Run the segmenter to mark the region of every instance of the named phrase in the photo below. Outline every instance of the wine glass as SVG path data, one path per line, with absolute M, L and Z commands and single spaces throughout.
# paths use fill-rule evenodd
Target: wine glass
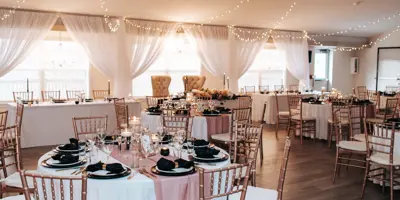
M 104 141 L 106 137 L 106 133 L 105 128 L 97 128 L 97 135 L 102 145 L 104 145 Z
M 107 154 L 107 162 L 111 161 L 110 160 L 110 155 L 113 149 L 113 145 L 109 144 L 105 144 L 104 146 L 103 144 L 103 152 Z

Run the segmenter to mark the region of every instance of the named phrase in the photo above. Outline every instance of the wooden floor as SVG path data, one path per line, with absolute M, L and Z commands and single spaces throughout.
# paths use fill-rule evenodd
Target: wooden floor
M 323 141 L 317 141 L 305 140 L 302 146 L 298 138 L 292 138 L 292 149 L 290 155 L 287 174 L 284 189 L 283 200 L 356 200 L 360 197 L 363 175 L 363 171 L 359 169 L 342 170 L 341 175 L 333 185 L 332 181 L 335 155 L 335 148 L 327 149 L 327 143 Z M 262 167 L 257 162 L 257 186 L 265 188 L 276 189 L 280 165 L 283 154 L 284 140 L 286 135 L 285 131 L 280 131 L 278 140 L 275 137 L 275 132 L 265 127 L 264 136 L 264 159 Z M 53 148 L 51 147 L 39 147 L 35 148 L 23 149 L 22 152 L 24 165 L 26 169 L 35 169 L 40 156 Z M 385 193 L 383 194 L 380 186 L 374 184 L 370 182 L 367 186 L 365 200 L 386 200 L 390 199 L 389 188 L 387 188 Z M 395 199 L 400 199 L 400 192 L 395 192 Z

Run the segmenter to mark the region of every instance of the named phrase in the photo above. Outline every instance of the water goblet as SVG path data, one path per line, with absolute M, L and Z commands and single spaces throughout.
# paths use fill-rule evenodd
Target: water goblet
M 102 145 L 104 145 L 104 141 L 106 137 L 106 132 L 104 128 L 97 128 L 97 134 L 100 141 Z

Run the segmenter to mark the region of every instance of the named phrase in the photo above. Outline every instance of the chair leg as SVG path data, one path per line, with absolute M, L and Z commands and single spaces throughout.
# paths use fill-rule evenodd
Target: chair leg
M 261 132 L 260 141 L 260 152 L 261 150 L 260 155 L 260 166 L 262 166 L 263 162 L 263 135 Z
M 287 129 L 287 136 L 290 137 L 291 125 L 291 121 L 289 118 Z
M 301 144 L 303 144 L 303 123 L 304 122 L 300 121 L 300 136 Z
M 369 160 L 367 160 L 366 165 L 366 167 L 364 177 L 363 184 L 362 188 L 361 199 L 364 197 L 365 191 L 367 180 L 369 174 L 370 166 Z
M 349 154 L 349 159 L 347 163 L 348 165 L 346 167 L 347 172 L 349 168 L 348 164 L 349 165 L 351 161 L 350 159 L 352 158 L 352 153 Z
M 279 116 L 277 116 L 277 120 L 275 130 L 276 138 L 278 138 L 279 124 L 280 121 L 279 118 L 280 120 Z
M 328 122 L 328 148 L 331 148 L 332 136 L 333 133 L 331 132 L 333 131 L 332 128 L 332 124 L 329 124 Z
M 254 170 L 252 173 L 252 186 L 256 187 L 256 175 L 255 177 L 256 173 Z
M 386 174 L 387 172 L 385 168 L 383 168 L 383 176 L 382 189 L 382 193 L 386 192 L 385 191 L 386 183 L 386 177 L 387 179 Z
M 316 129 L 316 121 L 313 121 L 313 129 L 314 139 L 314 143 L 316 140 L 316 132 L 317 134 Z
M 393 192 L 394 194 L 393 186 L 393 182 L 394 168 L 393 166 L 390 166 L 390 200 L 393 200 L 393 194 L 394 196 Z
M 336 176 L 338 172 L 338 170 L 339 164 L 338 166 L 339 158 L 339 150 L 337 147 L 336 156 L 335 166 L 334 170 L 333 183 L 335 183 Z

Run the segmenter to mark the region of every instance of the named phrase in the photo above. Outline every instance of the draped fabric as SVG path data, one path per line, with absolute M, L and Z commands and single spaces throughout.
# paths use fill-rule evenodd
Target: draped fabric
M 126 26 L 128 50 L 128 55 L 130 55 L 130 66 L 131 78 L 133 79 L 137 77 L 146 71 L 157 59 L 160 55 L 164 47 L 165 42 L 168 36 L 170 36 L 173 31 L 176 31 L 176 23 L 157 22 L 151 21 L 127 20 L 125 24 Z
M 3 20 L 0 20 L 0 78 L 16 67 L 28 56 L 30 51 L 34 49 L 39 42 L 45 38 L 46 34 L 52 27 L 56 21 L 58 15 L 50 13 L 31 12 L 25 11 L 14 11 L 16 12 Z M 0 11 L 0 16 L 10 12 L 10 10 L 2 9 Z
M 204 26 L 193 26 L 184 30 L 186 34 L 187 33 L 191 39 L 191 40 L 195 42 L 197 47 L 197 52 L 201 60 L 204 67 L 213 75 L 217 77 L 223 77 L 224 73 L 228 74 L 229 41 L 228 43 L 228 27 Z
M 108 26 L 103 17 L 89 16 L 62 14 L 61 17 L 64 24 L 68 32 L 74 40 L 80 44 L 85 50 L 91 63 L 109 78 L 114 80 L 117 75 L 118 59 L 118 40 L 117 33 L 111 32 Z
M 276 48 L 285 52 L 286 54 L 286 61 L 287 65 L 286 67 L 289 72 L 300 81 L 300 86 L 309 86 L 309 76 L 308 51 L 308 46 L 307 39 L 303 37 L 305 33 L 299 32 L 293 32 L 277 31 L 272 32 L 273 37 Z

